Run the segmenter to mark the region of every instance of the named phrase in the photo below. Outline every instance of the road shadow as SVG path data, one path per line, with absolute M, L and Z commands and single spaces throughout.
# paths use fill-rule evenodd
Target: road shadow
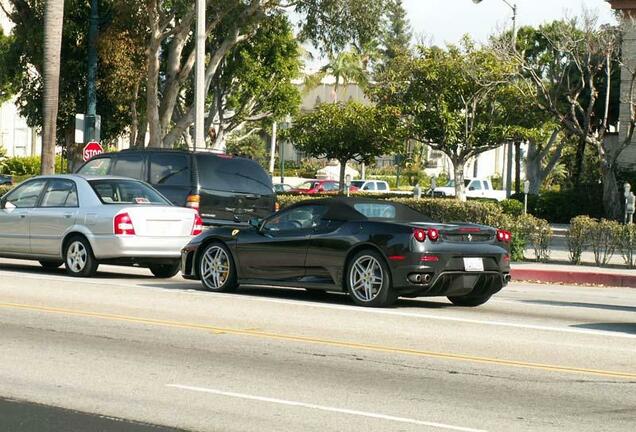
M 592 303 L 575 302 L 561 301 L 539 300 L 521 300 L 521 302 L 526 303 L 543 305 L 554 306 L 562 306 L 571 307 L 586 308 L 608 310 L 617 311 L 632 312 L 636 312 L 636 307 L 631 306 L 619 305 L 615 305 Z
M 0 270 L 20 272 L 20 273 L 40 275 L 47 275 L 64 276 L 77 281 L 78 279 L 67 274 L 63 265 L 56 269 L 46 269 L 40 266 L 36 263 L 32 264 L 0 263 Z M 119 279 L 123 278 L 130 279 L 152 279 L 156 278 L 152 274 L 144 275 L 133 273 L 125 273 L 126 267 L 122 266 L 122 272 L 106 271 L 98 270 L 97 274 L 89 279 Z
M 612 332 L 625 333 L 633 335 L 636 335 L 636 323 L 591 323 L 587 324 L 583 324 L 571 325 L 571 327 L 587 329 L 596 330 L 608 331 Z
M 292 288 L 268 286 L 242 285 L 238 290 L 230 294 L 239 297 L 249 297 L 268 298 L 292 301 L 307 301 L 322 304 L 344 305 L 349 306 L 355 306 L 355 304 L 347 294 L 339 292 L 328 292 L 317 290 L 307 290 L 300 288 Z M 401 298 L 394 304 L 393 308 L 407 307 L 409 308 L 440 309 L 454 306 L 449 303 L 427 301 L 416 299 Z M 200 282 L 179 282 L 175 283 L 148 283 L 140 284 L 140 286 L 173 290 L 194 290 L 204 292 L 208 292 L 201 287 Z

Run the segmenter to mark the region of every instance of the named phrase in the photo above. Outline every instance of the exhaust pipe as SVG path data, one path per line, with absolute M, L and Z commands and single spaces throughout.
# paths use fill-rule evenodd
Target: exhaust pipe
M 433 277 L 429 274 L 425 274 L 423 278 L 423 279 L 426 284 L 430 283 L 430 282 L 432 278 Z
M 507 283 L 511 281 L 511 279 L 512 279 L 510 274 L 505 274 L 504 277 L 504 281 Z

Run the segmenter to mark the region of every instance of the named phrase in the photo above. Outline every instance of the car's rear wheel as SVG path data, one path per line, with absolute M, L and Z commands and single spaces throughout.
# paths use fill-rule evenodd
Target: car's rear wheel
M 466 295 L 464 296 L 449 296 L 448 298 L 454 305 L 466 307 L 475 307 L 483 304 L 487 302 L 491 297 L 491 295 L 475 296 Z
M 69 275 L 76 277 L 90 277 L 94 276 L 99 265 L 94 256 L 90 244 L 84 237 L 77 236 L 71 238 L 66 242 L 65 253 L 64 252 L 66 270 Z
M 160 278 L 171 278 L 178 274 L 180 270 L 180 262 L 176 261 L 175 263 L 169 264 L 161 264 L 153 265 L 149 266 L 149 269 L 155 277 Z
M 237 276 L 235 267 L 229 250 L 224 244 L 215 242 L 205 246 L 198 263 L 199 267 L 199 274 L 203 287 L 209 291 L 220 292 L 227 292 L 234 291 L 237 287 Z
M 39 261 L 40 265 L 45 269 L 49 270 L 53 270 L 58 268 L 65 263 L 62 261 Z
M 390 274 L 390 270 L 382 256 L 378 252 L 371 250 L 364 250 L 355 254 L 352 258 L 348 267 L 346 280 L 348 293 L 357 305 L 371 307 L 387 307 L 393 304 L 397 298 L 392 286 Z

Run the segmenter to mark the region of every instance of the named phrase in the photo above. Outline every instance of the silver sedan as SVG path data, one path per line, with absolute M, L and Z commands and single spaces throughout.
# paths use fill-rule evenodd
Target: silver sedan
M 148 267 L 156 277 L 172 277 L 178 273 L 180 252 L 193 236 L 200 234 L 204 226 L 196 210 L 174 206 L 158 192 L 146 183 L 126 178 L 112 177 L 93 177 L 77 175 L 38 176 L 23 183 L 0 198 L 0 256 L 4 257 L 37 260 L 46 268 L 56 268 L 64 264 L 69 275 L 88 277 L 95 274 L 100 263 Z

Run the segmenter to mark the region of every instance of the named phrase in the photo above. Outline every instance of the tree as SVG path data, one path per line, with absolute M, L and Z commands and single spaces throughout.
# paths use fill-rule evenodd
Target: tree
M 391 151 L 400 140 L 396 135 L 396 131 L 400 130 L 399 119 L 394 110 L 387 109 L 381 110 L 372 106 L 366 106 L 359 103 L 351 102 L 345 104 L 322 104 L 313 111 L 302 115 L 296 119 L 292 127 L 289 131 L 289 137 L 297 149 L 312 157 L 334 159 L 338 160 L 340 164 L 340 188 L 344 190 L 346 164 L 352 160 L 361 163 L 370 163 L 376 157 Z
M 483 152 L 497 147 L 510 136 L 510 129 L 506 122 L 502 93 L 507 88 L 513 69 L 511 62 L 501 62 L 489 48 L 476 48 L 467 38 L 461 47 L 449 45 L 448 49 L 419 47 L 416 56 L 405 56 L 395 60 L 387 70 L 381 74 L 374 90 L 374 99 L 381 106 L 393 107 L 401 112 L 408 132 L 408 138 L 421 142 L 446 154 L 454 165 L 456 196 L 461 200 L 465 200 L 464 187 L 464 166 L 469 159 Z
M 243 139 L 239 139 L 232 137 L 227 141 L 226 153 L 230 155 L 245 157 L 259 162 L 262 166 L 266 166 L 267 160 L 267 152 L 266 145 L 262 138 L 257 135 L 251 135 Z
M 382 35 L 383 55 L 385 64 L 399 55 L 403 55 L 409 51 L 412 38 L 412 33 L 406 11 L 401 0 L 388 0 L 387 5 L 385 23 L 385 28 Z
M 59 100 L 59 89 L 61 58 L 61 50 L 64 10 L 64 0 L 47 0 L 45 5 L 44 22 L 44 93 L 42 110 L 43 114 L 43 128 L 41 174 L 46 175 L 55 173 L 55 156 L 58 108 Z
M 356 83 L 363 87 L 367 84 L 367 75 L 361 55 L 353 50 L 339 53 L 335 56 L 329 58 L 328 64 L 322 67 L 319 72 L 306 78 L 305 83 L 308 89 L 318 86 L 326 76 L 330 75 L 334 77 L 333 103 L 338 102 L 338 92 L 341 83 L 345 85 L 352 83 Z
M 633 90 L 636 77 L 636 71 L 625 69 L 629 84 L 630 112 L 625 140 L 605 140 L 609 124 L 611 111 L 612 68 L 620 61 L 620 39 L 616 28 L 598 26 L 596 17 L 585 15 L 565 21 L 558 21 L 539 28 L 540 35 L 549 48 L 542 56 L 543 60 L 539 62 L 529 62 L 527 56 L 513 52 L 508 54 L 514 57 L 520 66 L 520 74 L 526 80 L 519 83 L 527 86 L 528 94 L 536 94 L 537 104 L 582 143 L 577 160 L 583 157 L 586 145 L 590 145 L 597 149 L 600 158 L 603 189 L 603 208 L 608 217 L 619 218 L 621 209 L 621 198 L 616 179 L 616 162 L 623 150 L 631 143 L 636 119 L 633 106 Z M 601 86 L 605 87 L 605 100 L 599 99 Z

